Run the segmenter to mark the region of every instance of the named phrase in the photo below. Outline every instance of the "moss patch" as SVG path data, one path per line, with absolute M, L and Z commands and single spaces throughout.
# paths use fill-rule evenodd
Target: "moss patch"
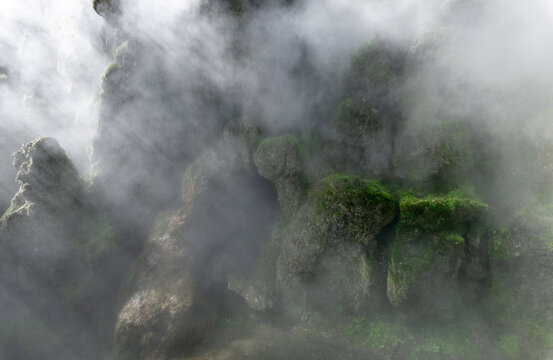
M 392 220 L 395 206 L 395 201 L 390 192 L 377 182 L 350 175 L 336 174 L 325 178 L 312 190 L 311 195 L 316 201 L 318 211 L 326 216 L 327 221 L 339 226 L 344 225 L 347 233 L 355 239 L 360 241 L 373 231 L 374 222 L 380 225 L 382 218 L 389 218 L 388 222 Z
M 487 205 L 479 201 L 466 198 L 460 198 L 453 195 L 445 196 L 439 196 L 431 195 L 421 198 L 410 195 L 405 195 L 401 197 L 399 204 L 400 212 L 400 223 L 405 225 L 418 227 L 427 230 L 437 230 L 453 226 L 453 225 L 477 219 L 484 214 L 488 207 Z

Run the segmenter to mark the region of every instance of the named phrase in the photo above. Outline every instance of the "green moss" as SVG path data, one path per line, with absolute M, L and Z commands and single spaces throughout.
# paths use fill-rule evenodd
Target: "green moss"
M 478 338 L 473 336 L 475 330 L 470 325 L 462 324 L 455 324 L 447 326 L 428 326 L 424 327 L 419 335 L 424 339 L 418 342 L 413 346 L 407 359 L 412 360 L 442 359 L 469 360 L 484 359 L 486 358 L 479 347 Z
M 437 252 L 432 243 L 428 242 L 422 242 L 416 246 L 410 243 L 406 243 L 399 241 L 393 243 L 391 250 L 388 276 L 388 280 L 399 286 L 408 286 L 422 274 L 430 269 L 434 262 Z
M 358 78 L 363 78 L 373 83 L 380 84 L 388 84 L 394 81 L 396 77 L 396 75 L 390 65 L 389 59 L 385 52 L 381 50 L 375 41 L 370 42 L 355 53 L 352 59 L 351 65 L 354 76 Z
M 489 206 L 479 201 L 466 198 L 459 198 L 453 195 L 441 196 L 432 195 L 422 198 L 416 197 L 412 195 L 403 195 L 399 201 L 400 215 L 400 222 L 405 225 L 419 227 L 428 230 L 436 230 L 450 227 L 453 225 L 477 219 L 482 216 Z
M 499 263 L 505 261 L 510 257 L 511 253 L 509 242 L 509 238 L 510 236 L 508 230 L 505 228 L 498 228 L 490 231 L 490 237 L 488 243 L 488 254 L 491 261 L 495 263 Z
M 497 346 L 500 350 L 503 355 L 508 359 L 520 359 L 520 346 L 519 341 L 517 336 L 513 334 L 505 334 L 500 337 Z
M 103 75 L 103 79 L 107 79 L 121 67 L 114 61 L 115 62 L 111 62 L 107 67 Z
M 124 42 L 115 50 L 114 57 L 116 59 L 123 55 L 127 52 L 129 48 L 129 44 L 128 40 Z
M 358 176 L 343 174 L 333 174 L 320 181 L 321 187 L 312 193 L 319 201 L 319 210 L 326 211 L 332 208 L 332 203 L 336 201 L 353 204 L 358 204 L 365 205 L 379 203 L 388 203 L 395 202 L 392 194 L 377 181 L 373 180 L 364 179 Z
M 263 151 L 263 150 L 274 146 L 278 144 L 279 145 L 283 143 L 292 148 L 297 148 L 299 153 L 300 147 L 300 143 L 297 137 L 291 134 L 286 134 L 281 136 L 275 137 L 266 137 L 261 140 L 258 145 L 256 151 Z
M 334 122 L 343 129 L 347 131 L 357 131 L 361 130 L 365 131 L 376 130 L 381 126 L 380 121 L 373 109 L 366 104 L 360 103 L 349 98 L 344 100 L 339 105 L 335 117 Z
M 373 222 L 380 225 L 382 220 L 393 217 L 395 201 L 389 191 L 375 181 L 360 178 L 360 177 L 342 174 L 337 174 L 324 178 L 312 191 L 310 196 L 314 198 L 317 204 L 317 210 L 326 217 L 326 221 L 335 224 L 345 224 L 346 231 L 355 239 L 362 241 L 372 231 Z
M 509 322 L 517 317 L 518 309 L 517 301 L 512 288 L 506 283 L 505 279 L 498 275 L 492 279 L 491 285 L 481 302 L 481 306 L 487 316 L 496 323 L 504 326 L 509 324 Z

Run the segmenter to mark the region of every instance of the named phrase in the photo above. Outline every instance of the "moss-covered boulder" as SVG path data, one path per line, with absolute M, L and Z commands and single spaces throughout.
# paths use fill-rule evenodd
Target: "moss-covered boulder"
M 302 199 L 302 193 L 305 186 L 305 179 L 302 174 L 303 159 L 299 142 L 295 136 L 289 134 L 274 138 L 268 138 L 264 139 L 260 142 L 254 155 L 254 162 L 260 174 L 275 184 L 278 193 L 280 206 L 283 212 L 286 216 L 291 216 L 298 208 Z
M 421 198 L 405 194 L 400 200 L 399 222 L 396 228 L 396 236 L 390 247 L 390 258 L 388 266 L 387 295 L 391 304 L 412 310 L 418 316 L 442 320 L 452 320 L 463 303 L 459 280 L 459 275 L 462 270 L 469 279 L 480 280 L 485 276 L 486 261 L 482 256 L 482 249 L 485 255 L 485 245 L 479 233 L 479 226 L 485 214 L 487 206 L 481 202 L 453 195 L 443 196 L 429 196 Z
M 118 314 L 115 329 L 115 342 L 118 354 L 123 359 L 165 359 L 175 350 L 194 343 L 202 339 L 205 329 L 209 324 L 209 314 L 204 312 L 209 307 L 201 308 L 204 304 L 202 286 L 195 275 L 189 258 L 194 255 L 190 244 L 182 240 L 180 234 L 185 223 L 183 214 L 177 211 L 159 216 L 152 230 L 152 234 L 148 240 L 139 259 L 132 269 L 127 282 L 131 296 Z
M 292 218 L 283 238 L 282 252 L 278 260 L 277 270 L 279 287 L 286 293 L 299 295 L 304 294 L 311 304 L 327 307 L 340 306 L 352 310 L 366 311 L 379 297 L 374 291 L 375 277 L 377 266 L 375 254 L 377 233 L 394 218 L 395 202 L 391 195 L 377 183 L 354 176 L 336 175 L 324 179 L 312 189 L 305 203 Z
M 481 217 L 487 211 L 488 206 L 482 202 L 464 197 L 459 197 L 455 195 L 418 197 L 411 195 L 405 195 L 400 198 L 399 206 L 400 212 L 399 217 L 400 223 L 404 226 L 417 228 L 427 231 L 433 231 L 447 229 L 454 229 Z

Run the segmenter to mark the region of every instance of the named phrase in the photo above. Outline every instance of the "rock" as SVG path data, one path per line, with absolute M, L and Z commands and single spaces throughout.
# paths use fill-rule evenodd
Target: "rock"
M 107 67 L 102 79 L 102 88 L 96 107 L 97 127 L 90 154 L 92 164 L 91 171 L 98 201 L 108 217 L 118 224 L 118 230 L 126 233 L 125 239 L 128 252 L 137 256 L 147 236 L 148 231 L 156 214 L 168 208 L 178 208 L 181 204 L 178 195 L 183 174 L 188 166 L 214 144 L 220 137 L 222 128 L 228 117 L 220 114 L 227 112 L 214 88 L 206 85 L 199 89 L 187 80 L 168 71 L 166 54 L 142 39 L 126 38 L 115 51 L 113 62 Z
M 277 224 L 273 230 L 272 238 L 261 249 L 255 264 L 250 271 L 238 274 L 229 274 L 227 278 L 228 286 L 229 290 L 236 293 L 241 296 L 250 308 L 257 311 L 267 311 L 272 309 L 277 305 L 278 297 L 278 292 L 276 280 L 276 275 L 277 263 L 281 248 L 280 246 L 282 233 Z
M 87 271 L 83 259 L 78 256 L 72 233 L 74 202 L 79 183 L 76 169 L 55 140 L 51 138 L 39 138 L 34 141 L 26 144 L 14 154 L 14 165 L 18 170 L 16 179 L 21 187 L 13 199 L 10 207 L 0 220 L 1 246 L 15 257 L 21 268 L 51 285 L 60 286 L 59 279 L 64 279 L 63 286 L 77 285 Z
M 93 0 L 92 3 L 94 10 L 101 16 L 105 18 L 109 21 L 114 19 L 120 12 L 120 0 Z
M 158 219 L 138 261 L 133 268 L 130 281 L 135 283 L 132 295 L 118 314 L 115 330 L 115 342 L 119 355 L 126 359 L 166 359 L 173 349 L 189 345 L 201 340 L 204 331 L 209 324 L 208 314 L 201 310 L 205 303 L 202 298 L 204 294 L 196 279 L 190 258 L 194 254 L 189 245 L 178 236 L 184 225 L 185 216 L 179 211 L 167 214 Z
M 392 121 L 367 103 L 349 98 L 340 103 L 333 124 L 334 129 L 330 144 L 330 159 L 336 169 L 353 173 L 366 174 L 376 177 L 384 177 L 390 173 L 391 160 L 393 149 Z
M 375 305 L 378 297 L 373 287 L 377 270 L 375 253 L 376 247 L 376 234 L 394 218 L 394 201 L 390 194 L 376 183 L 353 176 L 335 175 L 324 179 L 313 189 L 305 203 L 291 219 L 283 239 L 282 250 L 277 266 L 277 279 L 279 288 L 292 296 L 304 296 L 313 303 L 322 303 L 326 307 L 341 306 L 347 310 L 362 311 Z
M 181 352 L 191 345 L 201 340 L 212 323 L 227 289 L 227 278 L 246 278 L 256 266 L 260 251 L 269 238 L 268 227 L 275 217 L 276 194 L 270 183 L 249 169 L 251 152 L 247 152 L 250 132 L 247 127 L 229 125 L 222 140 L 207 151 L 188 167 L 183 178 L 182 187 L 182 198 L 184 205 L 181 209 L 159 215 L 137 263 L 128 280 L 130 289 L 126 291 L 128 300 L 119 313 L 115 331 L 115 337 L 118 351 L 121 356 L 134 359 L 164 359 L 173 354 Z
M 95 348 L 95 357 L 105 355 L 106 346 L 98 346 L 106 341 L 105 334 L 97 334 L 96 330 L 103 327 L 111 309 L 106 305 L 115 285 L 106 286 L 106 278 L 113 282 L 117 275 L 112 262 L 117 253 L 114 248 L 115 240 L 109 224 L 95 214 L 94 210 L 83 205 L 79 192 L 80 184 L 76 169 L 59 144 L 52 138 L 41 137 L 22 146 L 14 155 L 14 164 L 18 171 L 16 177 L 20 187 L 9 208 L 0 220 L 0 285 L 3 289 L 0 301 L 0 322 L 7 325 L 0 330 L 0 344 L 9 343 L 6 358 L 74 358 L 75 354 L 84 354 L 79 358 L 88 359 L 89 348 Z
M 464 258 L 464 239 L 456 233 L 445 233 L 436 235 L 405 232 L 399 232 L 391 250 L 390 262 L 388 268 L 387 295 L 391 305 L 400 306 L 408 304 L 415 307 L 417 311 L 413 315 L 438 321 L 447 320 L 453 320 L 462 300 L 457 288 L 457 280 Z M 415 305 L 409 304 L 415 301 Z
M 279 202 L 283 213 L 289 217 L 298 209 L 302 195 L 305 181 L 302 174 L 302 169 L 303 161 L 298 140 L 292 135 L 284 135 L 276 138 L 266 138 L 260 142 L 254 155 L 254 162 L 260 174 L 275 184 L 279 197 Z
M 418 198 L 411 195 L 404 195 L 400 200 L 399 223 L 396 227 L 396 236 L 391 245 L 388 269 L 387 290 L 388 299 L 392 305 L 405 309 L 414 316 L 442 321 L 450 321 L 454 319 L 463 303 L 459 286 L 459 275 L 461 271 L 476 280 L 480 280 L 488 274 L 479 262 L 483 262 L 479 241 L 477 229 L 479 222 L 486 212 L 487 206 L 479 201 L 452 196 L 430 196 L 423 198 Z
M 478 117 L 477 113 L 466 114 L 464 103 L 466 90 L 463 80 L 452 74 L 452 69 L 448 67 L 450 52 L 455 46 L 452 32 L 445 26 L 428 31 L 414 41 L 407 55 L 405 67 L 405 81 L 401 90 L 401 102 L 397 107 L 402 109 L 402 116 L 405 120 L 396 128 L 395 147 L 392 161 L 395 176 L 410 184 L 421 187 L 430 192 L 436 191 L 445 192 L 478 178 L 480 174 L 475 168 L 477 161 L 485 161 L 487 155 L 483 150 L 489 142 L 489 134 L 485 131 L 475 131 L 471 120 Z M 455 80 L 443 81 L 451 76 L 455 76 Z M 475 104 L 473 108 L 477 109 L 480 105 Z M 437 72 L 444 75 L 436 77 Z
M 339 104 L 331 126 L 329 148 L 329 157 L 335 168 L 340 171 L 379 178 L 389 176 L 392 170 L 392 157 L 394 152 L 395 132 L 401 120 L 396 99 L 399 75 L 403 67 L 404 55 L 395 50 L 389 48 L 384 42 L 377 39 L 373 39 L 355 53 L 352 59 L 348 76 L 346 80 L 346 91 L 347 97 Z

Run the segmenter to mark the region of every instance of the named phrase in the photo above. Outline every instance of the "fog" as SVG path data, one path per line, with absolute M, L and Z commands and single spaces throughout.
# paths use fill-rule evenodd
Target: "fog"
M 523 2 L 515 0 L 369 0 L 221 1 L 210 0 L 114 1 L 118 10 L 98 15 L 89 0 L 3 0 L 0 4 L 0 209 L 5 212 L 18 188 L 11 155 L 23 144 L 43 135 L 55 138 L 74 164 L 83 182 L 77 194 L 90 192 L 78 201 L 73 221 L 90 207 L 111 225 L 118 240 L 105 275 L 89 275 L 112 292 L 104 302 L 98 292 L 85 307 L 89 316 L 97 300 L 105 312 L 120 310 L 135 290 L 122 280 L 131 273 L 145 277 L 135 285 L 142 290 L 156 287 L 150 273 L 131 270 L 143 261 L 149 264 L 147 239 L 155 238 L 156 215 L 173 210 L 193 224 L 181 232 L 188 235 L 186 250 L 194 254 L 190 271 L 205 292 L 223 298 L 228 276 L 252 272 L 265 245 L 259 238 L 280 239 L 274 232 L 280 222 L 294 221 L 302 204 L 299 199 L 291 214 L 275 209 L 283 194 L 255 170 L 252 154 L 261 138 L 292 133 L 310 146 L 304 165 L 308 187 L 330 174 L 346 172 L 379 179 L 394 189 L 441 194 L 457 191 L 489 204 L 494 214 L 481 222 L 490 228 L 510 229 L 513 216 L 526 208 L 546 209 L 538 218 L 548 219 L 553 194 L 550 183 L 553 179 L 553 85 L 553 2 L 546 0 Z M 385 120 L 377 135 L 340 148 L 338 157 L 329 148 L 347 143 L 336 129 L 339 105 L 348 98 L 358 101 Z M 393 74 L 383 86 L 377 81 L 357 82 L 355 57 L 372 46 L 379 48 Z M 90 355 L 94 336 L 115 324 L 115 314 L 103 315 L 111 318 L 83 336 L 81 350 L 68 349 L 68 359 L 81 351 Z M 385 262 L 397 218 L 374 236 L 380 262 Z M 543 228 L 532 223 L 515 224 L 513 232 L 529 239 Z M 22 312 L 33 311 L 34 302 L 20 304 L 8 288 L 0 306 L 17 303 Z M 475 286 L 491 282 L 494 263 L 485 260 L 486 275 Z M 385 298 L 386 275 L 382 269 L 377 285 Z M 468 309 L 475 324 L 486 323 L 477 310 Z M 186 257 L 175 250 L 170 261 L 181 264 Z M 85 225 L 67 223 L 68 232 L 80 232 Z M 43 293 L 51 292 L 47 285 L 33 284 Z M 52 312 L 63 311 L 63 306 L 53 301 Z M 69 327 L 81 326 L 69 313 Z M 381 312 L 396 314 L 387 303 Z M 187 186 L 200 194 L 187 197 Z M 111 334 L 98 337 L 107 342 Z

